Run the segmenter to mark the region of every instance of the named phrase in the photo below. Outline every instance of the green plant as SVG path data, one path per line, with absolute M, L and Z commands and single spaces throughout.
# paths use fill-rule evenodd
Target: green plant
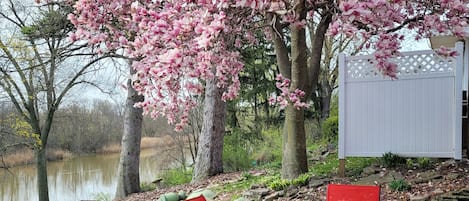
M 413 168 L 414 166 L 414 160 L 410 158 L 406 159 L 406 164 L 407 168 Z
M 364 168 L 369 166 L 375 163 L 377 163 L 377 159 L 375 158 L 356 157 L 350 158 L 348 158 L 346 162 L 346 172 L 348 176 L 356 176 L 362 173 Z
M 279 180 L 274 180 L 274 181 L 270 183 L 268 187 L 276 191 L 282 190 L 289 186 L 290 184 L 291 186 L 291 181 L 286 179 L 277 179 Z
M 292 180 L 291 184 L 295 186 L 303 186 L 307 185 L 311 177 L 309 174 L 303 174 L 301 175 L 296 178 Z
M 160 176 L 158 177 L 162 178 L 162 181 L 163 185 L 168 186 L 172 186 L 189 183 L 191 181 L 192 177 L 192 170 L 182 170 L 181 172 L 181 168 L 176 168 L 178 169 L 172 169 L 164 171 L 158 175 Z
M 401 179 L 397 180 L 395 180 L 390 183 L 389 186 L 392 190 L 397 191 L 405 191 L 410 190 L 411 186 L 405 181 Z
M 419 158 L 417 159 L 417 163 L 419 168 L 428 168 L 431 164 L 431 160 L 429 158 L 423 157 L 424 158 Z
M 339 165 L 339 161 L 337 153 L 333 153 L 335 154 L 329 154 L 326 159 L 317 164 L 316 164 L 309 169 L 310 173 L 314 175 L 324 176 L 332 174 L 337 172 L 337 169 Z
M 282 136 L 281 129 L 274 127 L 266 129 L 261 132 L 262 138 L 263 140 L 256 144 L 256 149 L 257 151 L 253 153 L 253 157 L 257 164 L 266 167 L 273 168 L 277 169 L 281 167 L 282 149 Z
M 394 154 L 390 152 L 386 152 L 388 153 L 383 154 L 382 159 L 381 159 L 384 166 L 387 167 L 395 167 L 399 165 L 407 163 L 406 162 L 406 160 L 398 155 Z
M 111 201 L 112 199 L 111 200 L 111 195 L 107 193 L 101 192 L 97 193 L 94 196 L 97 201 Z
M 242 192 L 244 192 L 248 189 L 254 184 L 258 184 L 263 182 L 261 180 L 265 178 L 264 176 L 255 176 L 251 174 L 247 173 L 243 173 L 243 179 L 236 182 L 231 182 L 211 188 L 213 190 L 216 192 L 220 193 L 229 192 L 232 194 L 238 194 L 231 198 L 234 199 L 241 197 Z
M 336 142 L 338 139 L 338 116 L 331 116 L 325 120 L 322 124 L 321 128 L 322 136 L 323 139 L 329 142 Z
M 156 189 L 156 184 L 152 183 L 148 183 L 144 182 L 146 183 L 140 183 L 140 186 L 141 192 L 151 191 L 155 189 Z
M 249 169 L 252 165 L 252 160 L 246 146 L 246 141 L 242 140 L 241 135 L 242 137 L 241 131 L 237 131 L 239 132 L 234 132 L 229 135 L 226 135 L 224 139 L 223 156 L 223 163 L 225 171 L 240 171 Z
M 246 180 L 252 179 L 255 177 L 253 175 L 247 172 L 243 172 L 242 175 L 243 179 Z

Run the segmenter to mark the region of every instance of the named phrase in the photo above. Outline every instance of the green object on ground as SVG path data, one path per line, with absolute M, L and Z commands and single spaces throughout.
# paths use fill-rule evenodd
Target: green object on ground
M 180 199 L 179 200 L 179 195 L 177 193 L 171 192 L 169 193 L 167 193 L 160 196 L 159 201 L 179 201 Z
M 180 191 L 178 194 L 179 199 L 181 200 L 185 200 L 187 197 L 186 193 L 184 191 Z
M 191 193 L 187 198 L 187 199 L 191 199 L 199 196 L 202 195 L 206 198 L 210 199 L 214 199 L 216 195 L 216 193 L 210 190 L 206 189 L 200 189 L 198 190 L 197 190 Z

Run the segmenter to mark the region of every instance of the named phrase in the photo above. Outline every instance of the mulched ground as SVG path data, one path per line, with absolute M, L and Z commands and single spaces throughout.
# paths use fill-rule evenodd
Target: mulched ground
M 378 180 L 377 182 L 381 187 L 381 200 L 410 200 L 419 197 L 426 197 L 428 200 L 435 199 L 439 196 L 446 195 L 469 187 L 469 161 L 465 159 L 459 162 L 449 161 L 434 162 L 429 168 L 423 169 L 408 169 L 404 168 L 390 169 L 381 169 L 380 174 L 384 175 L 392 171 L 398 172 L 403 176 L 405 181 L 413 181 L 411 184 L 411 190 L 402 192 L 397 192 L 392 190 L 387 183 L 380 184 Z M 188 184 L 147 192 L 135 194 L 131 195 L 124 200 L 129 201 L 149 201 L 158 200 L 159 196 L 167 192 L 177 192 L 181 191 L 188 192 L 203 188 L 209 188 L 215 186 L 239 181 L 242 177 L 240 172 L 221 174 L 204 181 L 194 184 Z M 275 200 L 326 200 L 326 185 L 313 188 L 306 186 L 299 188 L 292 188 L 287 190 L 282 198 L 280 197 Z M 361 178 L 343 178 L 331 177 L 327 183 L 336 183 L 349 184 Z M 228 201 L 233 197 L 241 194 L 243 192 L 231 192 L 226 194 L 218 194 L 215 200 Z M 419 175 L 425 174 L 430 172 L 436 174 L 435 178 L 427 181 L 419 181 Z M 265 171 L 259 170 L 250 172 L 252 174 L 266 174 Z

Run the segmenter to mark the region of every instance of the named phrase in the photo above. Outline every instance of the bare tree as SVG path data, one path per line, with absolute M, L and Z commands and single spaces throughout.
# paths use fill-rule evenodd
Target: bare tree
M 4 29 L 9 30 L 9 34 L 0 35 L 0 87 L 8 96 L 23 119 L 30 124 L 33 133 L 39 135 L 40 143 L 35 147 L 38 182 L 39 201 L 45 201 L 49 200 L 48 192 L 46 150 L 48 139 L 55 113 L 65 97 L 71 89 L 80 84 L 94 84 L 86 79 L 88 74 L 92 74 L 100 69 L 99 62 L 111 55 L 104 55 L 98 56 L 91 52 L 86 44 L 70 41 L 67 36 L 75 28 L 67 19 L 67 14 L 71 12 L 72 7 L 64 3 L 52 3 L 42 6 L 24 5 L 29 2 L 16 2 L 9 0 L 0 2 L 0 23 Z

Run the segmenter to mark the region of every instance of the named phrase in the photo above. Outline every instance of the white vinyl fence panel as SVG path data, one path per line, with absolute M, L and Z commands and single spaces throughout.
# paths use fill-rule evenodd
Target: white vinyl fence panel
M 340 56 L 339 113 L 339 158 L 344 158 L 349 156 L 378 157 L 387 152 L 410 157 L 448 157 L 461 159 L 461 151 L 462 70 L 462 55 L 455 58 L 444 58 L 431 51 L 417 51 L 413 52 L 406 52 L 392 61 L 398 65 L 398 79 L 392 80 L 388 77 L 384 77 L 375 67 L 373 56 Z M 462 54 L 462 44 L 458 44 L 456 49 Z

